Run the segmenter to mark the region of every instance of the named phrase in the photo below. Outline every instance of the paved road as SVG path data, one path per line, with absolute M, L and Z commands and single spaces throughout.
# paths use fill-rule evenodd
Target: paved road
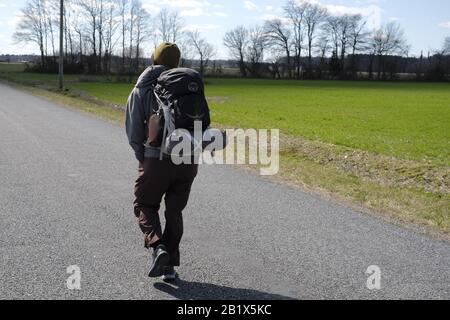
M 148 254 L 142 247 L 142 238 L 132 211 L 132 185 L 136 175 L 136 163 L 127 145 L 123 130 L 117 126 L 59 106 L 0 84 L 0 299 L 104 299 L 232 299 L 348 299 L 375 299 L 450 298 L 450 245 L 356 212 L 288 187 L 278 185 L 239 169 L 224 166 L 202 167 L 194 187 L 191 201 L 185 212 L 185 234 L 182 246 L 182 267 L 180 271 L 183 280 L 173 287 L 147 278 Z M 66 288 L 66 267 L 77 264 L 81 270 L 81 290 L 73 291 Z M 366 268 L 375 264 L 381 268 L 381 290 L 370 291 L 366 287 Z

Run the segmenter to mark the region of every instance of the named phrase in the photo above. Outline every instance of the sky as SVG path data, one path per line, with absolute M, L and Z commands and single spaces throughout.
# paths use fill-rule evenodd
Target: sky
M 445 37 L 450 36 L 450 1 L 445 0 L 308 0 L 326 6 L 330 12 L 335 14 L 352 13 L 360 13 L 368 19 L 370 28 L 374 28 L 390 21 L 398 21 L 404 29 L 408 40 L 411 45 L 411 54 L 419 56 L 422 49 L 425 53 L 442 47 Z M 282 16 L 285 0 L 142 0 L 144 6 L 154 17 L 163 7 L 178 11 L 183 18 L 188 29 L 198 29 L 206 39 L 216 47 L 217 51 L 216 58 L 225 58 L 229 55 L 222 43 L 223 35 L 229 30 L 238 25 L 254 26 L 262 23 L 267 19 Z M 38 54 L 38 48 L 32 44 L 14 44 L 12 38 L 16 25 L 20 18 L 20 8 L 25 5 L 26 0 L 0 0 L 0 54 Z M 151 48 L 147 48 L 146 55 L 151 55 Z

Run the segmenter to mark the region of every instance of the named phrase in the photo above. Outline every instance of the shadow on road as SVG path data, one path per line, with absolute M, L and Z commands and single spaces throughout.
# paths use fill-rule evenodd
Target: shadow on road
M 162 283 L 155 283 L 154 286 L 156 289 L 166 293 L 180 300 L 236 300 L 240 299 L 249 300 L 296 300 L 293 298 L 259 291 L 250 289 L 234 288 L 223 286 L 206 283 L 190 282 L 178 279 L 177 281 L 172 284 Z

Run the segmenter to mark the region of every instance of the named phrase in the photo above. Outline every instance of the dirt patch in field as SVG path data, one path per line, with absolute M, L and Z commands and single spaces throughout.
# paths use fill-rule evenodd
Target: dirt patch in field
M 211 103 L 222 104 L 226 103 L 229 99 L 229 97 L 225 96 L 208 96 L 207 99 L 208 102 Z

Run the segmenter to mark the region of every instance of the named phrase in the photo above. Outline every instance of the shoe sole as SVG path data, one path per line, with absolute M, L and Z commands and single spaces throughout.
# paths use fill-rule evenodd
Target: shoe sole
M 149 277 L 154 278 L 159 277 L 163 275 L 164 266 L 166 266 L 169 262 L 170 258 L 168 253 L 166 252 L 161 252 L 155 259 L 148 275 Z

